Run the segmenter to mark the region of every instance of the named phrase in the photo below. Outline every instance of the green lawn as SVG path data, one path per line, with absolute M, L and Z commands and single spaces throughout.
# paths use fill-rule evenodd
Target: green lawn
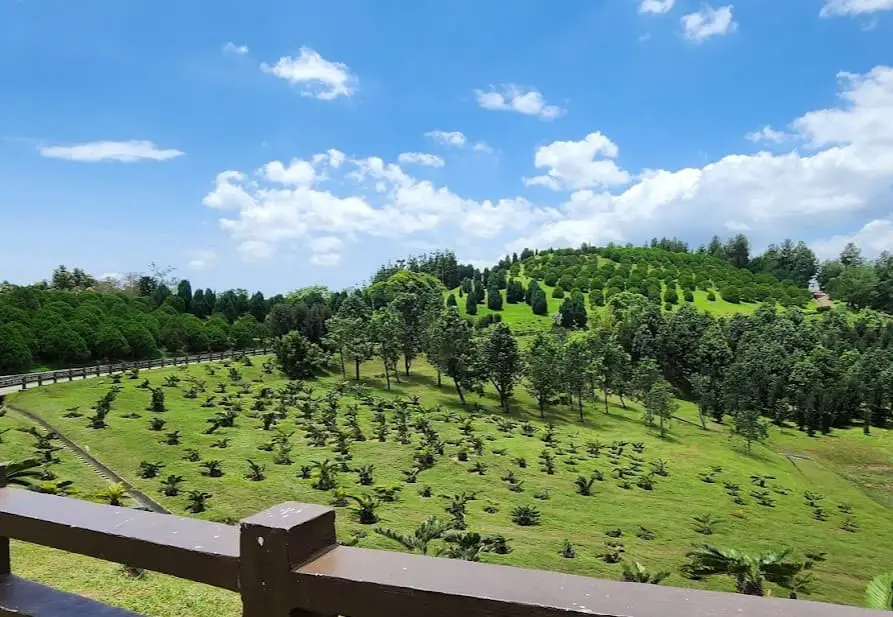
M 426 415 L 445 442 L 459 441 L 458 419 L 472 416 L 475 433 L 484 440 L 485 452 L 462 463 L 456 458 L 459 447 L 448 444 L 434 467 L 421 473 L 417 484 L 404 484 L 402 471 L 412 468 L 414 448 L 421 438 L 413 429 L 411 446 L 397 443 L 390 414 L 391 430 L 384 444 L 375 440 L 370 407 L 360 405 L 359 419 L 368 440 L 351 444 L 352 466 L 374 464 L 374 485 L 402 485 L 398 501 L 381 506 L 382 525 L 407 532 L 430 513 L 446 518 L 444 495 L 478 491 L 479 499 L 468 504 L 469 530 L 508 536 L 513 552 L 507 555 L 484 554 L 485 561 L 619 579 L 621 567 L 601 560 L 607 529 L 622 528 L 627 560 L 639 561 L 651 569 L 671 569 L 670 585 L 731 590 L 731 582 L 720 577 L 696 583 L 678 574 L 686 551 L 698 541 L 745 549 L 792 546 L 798 551 L 826 551 L 829 557 L 815 568 L 818 583 L 811 599 L 860 605 L 867 581 L 893 563 L 893 527 L 889 510 L 862 491 L 851 465 L 871 467 L 879 458 L 889 463 L 889 435 L 876 430 L 869 439 L 843 432 L 830 438 L 810 439 L 796 432 L 773 430 L 770 442 L 748 454 L 729 440 L 724 427 L 713 424 L 708 431 L 677 420 L 665 440 L 642 425 L 639 408 L 623 409 L 612 401 L 607 416 L 599 402 L 592 403 L 582 426 L 566 408 L 554 409 L 548 418 L 557 425 L 556 474 L 543 473 L 538 458 L 544 447 L 541 423 L 527 394 L 519 390 L 512 418 L 517 422 L 530 420 L 539 431 L 534 437 L 523 436 L 517 425 L 509 434 L 499 431 L 493 395 L 487 392 L 481 411 L 461 410 L 451 386 L 438 387 L 432 370 L 420 362 L 410 380 L 395 386 L 393 394 L 418 395 L 426 409 L 438 405 L 457 414 L 452 418 L 433 411 Z M 106 429 L 87 429 L 86 417 L 64 418 L 65 409 L 78 404 L 85 410 L 111 387 L 109 378 L 62 384 L 10 395 L 10 402 L 38 413 L 176 513 L 185 514 L 186 497 L 162 497 L 158 479 L 139 479 L 135 473 L 140 460 L 165 462 L 164 476 L 171 472 L 185 476 L 184 490 L 199 489 L 214 494 L 202 519 L 238 519 L 286 499 L 327 504 L 332 493 L 317 490 L 297 472 L 310 461 L 335 458 L 331 447 L 309 447 L 294 408 L 281 426 L 294 434 L 294 465 L 273 465 L 273 453 L 257 450 L 273 433 L 261 429 L 261 420 L 249 416 L 253 395 L 243 395 L 245 411 L 233 427 L 205 436 L 206 419 L 216 412 L 183 397 L 183 388 L 165 388 L 168 410 L 160 415 L 146 410 L 150 392 L 135 387 L 140 381 L 124 379 Z M 152 574 L 144 581 L 127 580 L 114 566 L 67 555 L 47 566 L 47 549 L 16 545 L 14 568 L 21 574 L 153 615 L 182 615 L 201 604 L 201 613 L 238 614 L 234 595 Z M 592 440 L 644 442 L 644 467 L 659 458 L 668 462 L 670 476 L 658 478 L 654 491 L 619 488 L 607 450 L 592 458 L 584 445 Z M 349 509 L 338 508 L 337 527 L 342 541 L 364 532 L 358 546 L 393 549 L 398 546 L 357 522 Z M 206 380 L 209 392 L 217 381 L 226 381 L 226 368 L 209 377 L 203 365 L 145 372 L 153 386 L 172 374 Z M 185 448 L 197 448 L 202 458 L 222 460 L 224 477 L 204 477 L 198 464 L 182 460 Z M 514 505 L 536 505 L 542 512 L 541 526 L 517 527 L 509 517 Z M 751 495 L 750 475 L 774 475 L 768 485 L 775 507 L 759 506 Z M 66 462 L 58 470 L 84 487 L 87 496 L 99 486 L 86 469 Z M 242 368 L 245 380 L 264 379 L 251 385 L 253 390 L 285 384 L 281 376 L 261 374 L 259 357 L 253 368 Z M 823 493 L 829 520 L 817 521 L 801 496 L 807 490 Z M 373 394 L 386 396 L 378 363 L 363 365 L 363 382 Z M 588 498 L 575 493 L 574 478 L 600 470 L 605 476 Z M 14 459 L 27 456 L 25 435 L 7 433 L 3 454 Z M 712 536 L 695 533 L 690 517 L 708 513 L 721 519 Z M 854 534 L 840 529 L 839 503 L 850 503 L 860 528 Z M 356 495 L 372 488 L 357 485 L 357 473 L 340 473 L 339 486 Z M 266 465 L 266 479 L 256 483 L 245 478 L 249 458 Z M 746 505 L 732 504 L 722 481 L 740 483 Z M 501 477 L 511 470 L 524 482 L 522 493 L 511 492 Z M 565 537 L 577 546 L 577 558 L 567 560 L 557 553 Z M 182 445 L 170 446 L 159 443 L 165 431 L 181 430 Z M 332 375 L 314 384 L 316 398 L 342 379 Z M 157 414 L 168 422 L 163 432 L 149 431 L 148 420 Z M 655 539 L 648 541 L 635 537 L 640 525 L 655 531 Z M 723 467 L 712 484 L 699 477 L 713 466 Z M 343 410 L 357 402 L 348 394 L 341 400 L 339 422 L 344 427 Z M 478 460 L 487 466 L 483 477 L 468 471 Z M 424 485 L 432 486 L 434 497 L 424 498 L 417 492 Z M 223 436 L 231 441 L 226 449 L 210 447 Z M 874 486 L 872 494 L 886 500 L 885 487 Z M 679 414 L 694 418 L 693 407 L 685 404 Z M 532 496 L 547 489 L 551 499 L 540 501 Z M 631 464 L 628 446 L 619 464 Z M 847 461 L 847 451 L 868 453 Z M 526 458 L 527 468 L 517 466 L 516 457 Z M 133 411 L 142 415 L 136 419 L 121 417 Z

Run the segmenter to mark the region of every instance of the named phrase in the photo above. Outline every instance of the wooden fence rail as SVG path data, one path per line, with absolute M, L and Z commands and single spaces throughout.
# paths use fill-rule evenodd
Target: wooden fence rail
M 881 617 L 890 613 L 812 602 L 764 598 L 595 579 L 549 572 L 340 546 L 336 542 L 334 509 L 316 505 L 286 502 L 243 520 L 238 527 L 87 502 L 11 488 L 0 488 L 0 614 L 32 617 L 133 616 L 127 612 L 18 578 L 11 573 L 8 543 L 11 538 L 151 570 L 235 591 L 241 595 L 244 617 L 305 617 L 343 615 L 354 617 L 573 617 L 577 616 L 630 617 Z M 5 470 L 0 466 L 0 485 L 5 485 Z
M 83 367 L 4 376 L 0 377 L 0 388 L 19 386 L 24 390 L 31 384 L 57 383 L 59 381 L 71 381 L 75 378 L 83 378 L 127 371 L 135 368 L 144 369 L 183 365 L 199 362 L 230 359 L 242 355 L 264 355 L 270 352 L 267 347 L 249 350 L 232 350 L 149 360 L 142 360 L 113 364 L 99 364 Z

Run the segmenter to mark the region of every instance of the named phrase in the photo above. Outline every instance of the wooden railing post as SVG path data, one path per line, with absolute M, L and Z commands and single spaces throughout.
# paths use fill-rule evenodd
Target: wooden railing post
M 309 617 L 316 614 L 297 610 L 293 605 L 294 582 L 292 571 L 302 564 L 337 545 L 335 530 L 335 511 L 331 508 L 317 505 L 289 502 L 271 508 L 241 521 L 240 542 L 240 589 L 243 605 L 243 617 Z
M 9 537 L 2 537 L 0 540 L 0 575 L 11 574 L 10 548 Z M 0 462 L 0 489 L 5 488 L 7 485 L 6 464 Z

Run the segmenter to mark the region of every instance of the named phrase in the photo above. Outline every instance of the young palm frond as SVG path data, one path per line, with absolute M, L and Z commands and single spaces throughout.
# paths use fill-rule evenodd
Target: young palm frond
M 736 591 L 741 594 L 764 596 L 765 581 L 770 581 L 789 588 L 794 578 L 803 568 L 803 563 L 786 561 L 791 552 L 789 548 L 782 551 L 770 551 L 759 553 L 747 553 L 732 549 L 721 549 L 705 544 L 688 553 L 690 563 L 685 566 L 685 572 L 692 577 L 701 577 L 720 574 L 735 578 Z
M 653 574 L 648 572 L 646 568 L 639 562 L 634 562 L 633 566 L 624 562 L 623 567 L 623 579 L 628 582 L 658 584 L 671 574 L 667 571 L 663 571 Z
M 357 505 L 352 510 L 357 516 L 359 524 L 373 524 L 379 521 L 376 511 L 380 505 L 380 500 L 374 496 L 366 494 L 359 496 L 349 496 Z
M 124 501 L 128 496 L 125 487 L 119 483 L 113 483 L 115 484 L 110 484 L 100 491 L 96 493 L 96 498 L 112 506 L 122 506 Z
M 387 528 L 376 528 L 375 532 L 402 545 L 407 550 L 411 552 L 418 552 L 422 554 L 427 554 L 428 550 L 428 546 L 431 541 L 441 538 L 451 527 L 450 523 L 440 520 L 435 516 L 430 516 L 417 527 L 411 535 L 403 534 Z
M 888 572 L 877 576 L 872 580 L 866 589 L 866 607 L 877 610 L 893 610 L 893 572 Z

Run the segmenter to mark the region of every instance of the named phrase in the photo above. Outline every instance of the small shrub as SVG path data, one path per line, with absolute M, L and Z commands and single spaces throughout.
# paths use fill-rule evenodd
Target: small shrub
M 487 467 L 484 463 L 480 461 L 476 461 L 469 469 L 469 473 L 476 473 L 481 476 L 485 475 Z
M 565 539 L 562 544 L 559 554 L 563 557 L 568 559 L 575 558 L 576 554 L 575 549 L 572 543 L 567 539 Z
M 623 533 L 621 528 L 613 528 L 605 531 L 605 535 L 612 538 L 617 538 L 622 537 Z
M 164 464 L 160 462 L 153 463 L 145 461 L 141 461 L 138 470 L 138 477 L 146 479 L 157 477 L 159 471 L 164 467 Z
M 402 487 L 398 485 L 392 485 L 390 486 L 376 486 L 373 490 L 376 497 L 383 502 L 396 502 Z
M 588 478 L 582 475 L 577 477 L 574 483 L 576 487 L 576 492 L 581 495 L 586 496 L 591 496 L 592 486 L 594 482 L 594 478 L 590 477 Z
M 303 479 L 307 479 L 311 478 L 311 475 L 313 468 L 311 465 L 301 465 L 299 472 L 299 476 Z
M 550 494 L 548 489 L 543 489 L 537 492 L 532 496 L 536 499 L 541 500 L 546 500 L 550 499 Z
M 432 488 L 427 485 L 420 488 L 418 492 L 420 496 L 424 498 L 428 498 L 432 496 Z
M 541 520 L 541 513 L 536 507 L 528 505 L 520 505 L 513 508 L 511 515 L 511 520 L 516 524 L 520 526 L 535 526 L 540 524 Z
M 636 534 L 637 537 L 644 540 L 649 541 L 653 540 L 655 537 L 655 532 L 647 528 L 640 526 Z
M 197 450 L 190 448 L 186 449 L 184 454 L 183 459 L 189 462 L 197 462 L 201 460 L 200 454 Z
M 365 465 L 357 469 L 358 477 L 358 484 L 365 486 L 373 485 L 374 481 L 373 474 L 374 469 L 374 465 Z
M 709 535 L 714 533 L 714 528 L 720 522 L 713 515 L 708 513 L 703 515 L 693 516 L 694 526 L 694 530 L 698 533 Z

